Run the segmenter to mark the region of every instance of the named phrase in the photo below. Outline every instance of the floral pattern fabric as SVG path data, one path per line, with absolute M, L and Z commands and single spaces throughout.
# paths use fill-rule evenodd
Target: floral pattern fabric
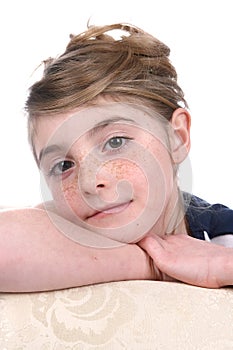
M 0 293 L 0 350 L 9 350 L 119 350 L 124 349 L 131 350 L 172 350 L 214 350 L 233 350 L 233 288 L 227 288 L 215 290 L 195 287 L 179 283 L 148 281 L 125 281 L 100 284 L 51 292 L 29 293 Z

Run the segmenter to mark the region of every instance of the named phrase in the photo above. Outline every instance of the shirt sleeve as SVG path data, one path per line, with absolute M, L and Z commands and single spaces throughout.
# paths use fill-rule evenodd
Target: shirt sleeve
M 228 234 L 224 235 L 215 237 L 211 240 L 210 241 L 215 244 L 221 245 L 229 248 L 233 248 L 233 234 Z
M 233 210 L 224 205 L 220 204 L 210 204 L 202 199 L 198 197 L 186 193 L 184 196 L 186 207 L 186 216 L 187 220 L 192 236 L 199 239 L 205 240 L 205 232 L 211 241 L 217 237 L 231 236 L 230 240 L 233 241 Z M 227 244 L 233 244 L 229 242 L 229 238 L 226 237 L 214 242 L 222 242 L 227 240 Z

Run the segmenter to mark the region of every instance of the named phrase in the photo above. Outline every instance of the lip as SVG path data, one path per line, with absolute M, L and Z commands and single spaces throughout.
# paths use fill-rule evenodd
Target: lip
M 100 218 L 100 217 L 112 214 L 116 214 L 121 212 L 128 208 L 129 205 L 131 204 L 132 200 L 131 201 L 124 203 L 120 204 L 110 207 L 103 208 L 101 211 L 97 211 L 92 215 L 88 217 L 87 218 L 87 219 L 94 218 Z

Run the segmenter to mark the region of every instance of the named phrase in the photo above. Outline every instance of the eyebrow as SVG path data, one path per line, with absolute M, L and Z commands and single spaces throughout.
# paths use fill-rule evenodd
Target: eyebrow
M 58 152 L 63 150 L 64 149 L 60 146 L 55 144 L 51 145 L 47 146 L 49 147 L 42 148 L 42 149 L 39 154 L 38 160 L 38 164 L 40 164 L 42 159 L 43 158 L 47 155 L 49 154 Z
M 134 119 L 119 117 L 115 116 L 117 117 L 113 117 L 100 122 L 95 125 L 92 129 L 87 132 L 87 136 L 90 137 L 92 137 L 98 132 L 111 124 L 123 121 L 132 123 L 137 124 Z
M 98 123 L 91 129 L 87 132 L 87 136 L 90 137 L 92 137 L 101 130 L 110 125 L 111 124 L 116 123 L 121 121 L 128 122 L 136 124 L 135 120 L 128 118 L 118 117 L 114 117 L 105 120 Z M 49 154 L 63 151 L 63 147 L 59 145 L 55 144 L 51 145 L 50 145 L 42 149 L 39 154 L 38 160 L 38 164 L 40 165 L 42 158 L 43 158 Z

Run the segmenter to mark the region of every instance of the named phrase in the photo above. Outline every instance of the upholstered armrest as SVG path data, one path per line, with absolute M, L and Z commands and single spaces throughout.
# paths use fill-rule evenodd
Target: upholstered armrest
M 114 349 L 141 350 L 159 349 L 164 350 L 233 350 L 233 289 L 229 288 L 214 290 L 195 287 L 177 283 L 146 281 L 128 281 L 102 284 L 51 292 L 16 294 L 0 293 L 0 350 L 15 350 L 74 350 L 93 349 L 110 350 Z

